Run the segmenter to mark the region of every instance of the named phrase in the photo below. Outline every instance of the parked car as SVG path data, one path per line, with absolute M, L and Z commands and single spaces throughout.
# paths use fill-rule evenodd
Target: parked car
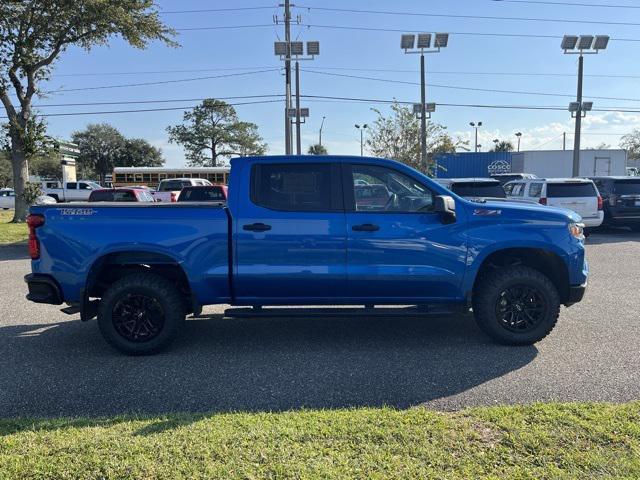
M 490 178 L 457 178 L 443 179 L 437 178 L 436 182 L 453 192 L 467 199 L 476 200 L 491 198 L 502 199 L 506 199 L 506 194 L 501 184 L 498 180 Z
M 499 174 L 491 174 L 491 178 L 498 180 L 502 185 L 515 180 L 521 180 L 534 179 L 539 178 L 535 174 L 525 173 L 501 173 Z
M 629 227 L 635 231 L 640 231 L 640 178 L 636 177 L 630 177 L 620 176 L 618 177 L 591 177 L 598 189 L 603 199 L 604 215 L 604 219 L 603 224 L 610 226 L 625 226 Z
M 156 202 L 176 202 L 181 191 L 184 187 L 191 186 L 212 186 L 211 182 L 205 179 L 193 178 L 176 178 L 174 179 L 165 179 L 161 181 L 158 186 L 157 191 L 153 193 Z
M 223 202 L 227 201 L 228 195 L 228 190 L 226 185 L 215 185 L 205 186 L 199 185 L 201 186 L 191 186 L 185 187 L 181 190 L 177 202 Z
M 5 209 L 3 210 L 11 209 L 15 208 L 15 193 L 13 189 L 9 188 L 2 188 L 0 191 L 0 208 Z
M 580 215 L 565 209 L 503 202 L 476 204 L 456 195 L 409 166 L 389 160 L 363 157 L 317 156 L 274 156 L 233 159 L 231 165 L 228 203 L 107 206 L 93 203 L 73 204 L 67 208 L 31 207 L 28 223 L 32 273 L 26 277 L 29 301 L 69 305 L 62 310 L 88 320 L 96 316 L 103 336 L 115 348 L 129 354 L 149 354 L 165 348 L 178 334 L 188 313 L 199 313 L 204 305 L 221 304 L 256 307 L 283 305 L 418 305 L 417 314 L 433 303 L 466 312 L 472 307 L 478 326 L 497 342 L 515 345 L 534 344 L 551 332 L 557 322 L 561 304 L 569 306 L 583 299 L 588 273 Z M 360 179 L 388 188 L 391 201 L 372 208 L 354 195 Z M 369 308 L 365 314 L 372 315 L 407 315 L 405 308 Z M 226 314 L 274 315 L 272 308 L 234 309 Z
M 520 199 L 534 201 L 544 205 L 569 209 L 577 213 L 582 217 L 582 221 L 586 227 L 593 228 L 601 225 L 604 218 L 602 199 L 593 181 L 589 179 L 573 178 L 551 178 L 547 179 L 532 179 L 509 182 L 503 186 L 509 199 Z
M 136 188 L 114 188 L 110 189 L 93 190 L 88 200 L 90 202 L 155 202 L 154 198 L 149 192 L 144 189 Z
M 41 188 L 43 193 L 53 198 L 58 202 L 87 201 L 92 191 L 104 188 L 96 182 L 89 180 L 79 180 L 72 182 L 67 182 L 63 186 L 63 183 L 58 181 L 45 181 L 41 182 Z

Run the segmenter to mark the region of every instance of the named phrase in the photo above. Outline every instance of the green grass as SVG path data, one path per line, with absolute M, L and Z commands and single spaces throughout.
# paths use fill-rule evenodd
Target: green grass
M 599 404 L 540 404 L 529 406 L 479 408 L 453 413 L 436 412 L 423 408 L 405 410 L 373 409 L 271 413 L 237 413 L 206 415 L 175 415 L 152 418 L 127 418 L 84 420 L 0 420 L 0 479 L 94 479 L 289 478 L 294 479 L 337 478 L 383 479 L 390 478 L 443 478 L 548 479 L 640 478 L 640 402 L 621 405 Z
M 14 211 L 10 210 L 0 210 L 0 245 L 21 242 L 26 240 L 28 236 L 28 233 L 26 224 L 16 224 L 10 223 L 13 218 Z

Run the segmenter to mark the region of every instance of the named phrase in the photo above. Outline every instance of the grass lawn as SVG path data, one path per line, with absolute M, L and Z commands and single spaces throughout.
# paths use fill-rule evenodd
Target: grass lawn
M 13 218 L 14 213 L 13 210 L 0 210 L 0 245 L 26 241 L 28 233 L 26 224 L 14 224 L 10 223 Z
M 390 409 L 368 409 L 271 413 L 237 413 L 206 415 L 176 415 L 147 418 L 48 420 L 0 420 L 0 479 L 69 478 L 97 479 L 286 478 L 358 478 L 367 479 L 408 478 L 426 479 L 435 478 L 555 479 L 640 478 L 640 402 L 621 405 L 597 404 L 541 404 L 529 406 L 480 408 L 451 413 L 434 412 L 420 407 L 401 411 Z

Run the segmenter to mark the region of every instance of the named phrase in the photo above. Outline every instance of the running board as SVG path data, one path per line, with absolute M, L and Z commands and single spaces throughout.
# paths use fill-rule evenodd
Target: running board
M 348 307 L 280 308 L 247 307 L 229 308 L 224 311 L 224 316 L 231 318 L 267 318 L 284 317 L 288 318 L 351 317 L 418 317 L 447 315 L 464 313 L 465 309 L 458 305 L 436 305 L 434 306 L 418 306 L 387 308 L 383 307 L 377 308 Z

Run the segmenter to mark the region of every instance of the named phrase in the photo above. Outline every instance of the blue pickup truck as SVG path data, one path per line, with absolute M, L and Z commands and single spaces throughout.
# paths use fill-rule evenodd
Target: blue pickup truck
M 227 203 L 138 204 L 106 203 L 32 207 L 28 220 L 32 273 L 26 276 L 29 301 L 68 306 L 62 311 L 80 314 L 82 321 L 96 317 L 102 334 L 111 345 L 127 354 L 149 354 L 163 349 L 177 336 L 188 314 L 199 314 L 205 304 L 230 304 L 259 316 L 278 306 L 359 306 L 371 315 L 405 306 L 420 309 L 458 307 L 463 313 L 472 309 L 480 329 L 500 343 L 516 345 L 531 344 L 544 338 L 556 325 L 561 305 L 568 306 L 582 300 L 588 277 L 581 218 L 568 210 L 505 202 L 472 202 L 459 197 L 422 174 L 398 162 L 376 158 L 331 156 L 276 156 L 233 159 Z

